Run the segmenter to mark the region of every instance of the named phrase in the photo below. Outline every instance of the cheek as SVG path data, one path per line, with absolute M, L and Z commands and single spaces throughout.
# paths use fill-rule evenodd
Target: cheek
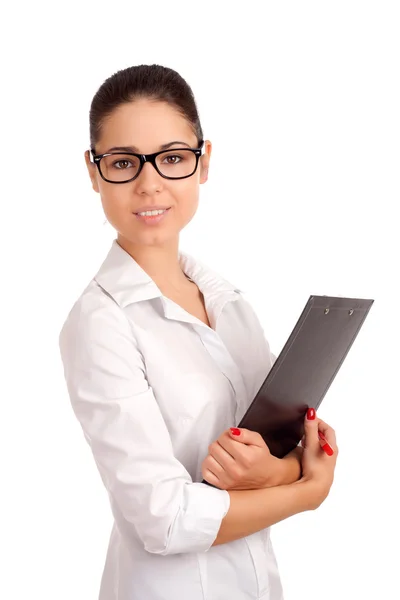
M 127 223 L 132 209 L 132 201 L 128 194 L 116 189 L 109 190 L 102 188 L 100 192 L 101 201 L 104 214 L 108 222 L 118 231 L 120 230 L 124 223 Z
M 105 183 L 99 186 L 101 201 L 104 212 L 108 215 L 115 215 L 125 210 L 130 210 L 131 200 L 129 193 L 123 189 L 123 186 L 109 186 Z
M 176 208 L 185 220 L 190 219 L 194 216 L 198 207 L 199 201 L 199 189 L 198 185 L 194 185 L 190 182 L 185 182 L 181 181 L 186 185 L 181 185 L 179 191 L 177 190 L 174 198 L 176 206 Z
M 101 201 L 104 213 L 109 223 L 119 230 L 128 223 L 127 218 L 130 216 L 134 206 L 139 200 L 140 196 L 130 189 L 124 189 L 124 186 L 117 186 L 109 185 L 103 181 L 99 185 L 99 189 Z M 160 201 L 166 202 L 170 201 L 174 207 L 175 219 L 175 228 L 180 229 L 190 222 L 197 212 L 199 201 L 199 187 L 198 182 L 187 180 L 182 180 L 179 185 L 164 186 L 160 193 Z M 154 198 L 148 198 L 150 202 L 155 202 Z

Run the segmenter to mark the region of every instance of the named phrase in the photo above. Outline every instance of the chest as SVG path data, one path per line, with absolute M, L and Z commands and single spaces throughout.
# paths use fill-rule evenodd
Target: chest
M 175 292 L 164 291 L 164 295 L 188 313 L 188 314 L 193 316 L 209 327 L 211 327 L 206 308 L 204 298 L 202 294 L 194 283 L 188 292 L 178 294 Z
M 206 305 L 211 320 L 215 325 L 215 330 L 195 320 L 191 315 L 204 322 L 201 316 L 208 319 L 204 305 L 192 298 L 186 301 L 180 296 L 179 305 L 171 298 L 167 302 L 157 297 L 151 304 L 135 303 L 126 308 L 126 315 L 131 323 L 138 346 L 143 358 L 146 378 L 154 394 L 170 436 L 175 455 L 197 481 L 201 474 L 201 462 L 207 454 L 208 445 L 218 437 L 227 427 L 235 426 L 246 410 L 269 366 L 269 351 L 262 334 L 262 330 L 253 323 L 252 314 L 241 302 L 228 302 L 222 306 L 209 299 Z

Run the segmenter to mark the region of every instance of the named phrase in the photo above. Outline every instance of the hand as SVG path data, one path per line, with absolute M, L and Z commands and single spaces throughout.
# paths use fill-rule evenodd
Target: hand
M 279 459 L 271 454 L 261 435 L 256 432 L 245 429 L 232 429 L 236 431 L 240 431 L 240 435 L 234 435 L 230 429 L 226 431 L 214 442 L 209 447 L 209 453 L 202 465 L 202 476 L 209 483 L 220 489 L 231 490 L 242 490 L 259 489 L 278 485 L 287 466 L 283 459 Z
M 303 474 L 298 483 L 303 482 L 308 482 L 313 484 L 311 488 L 314 495 L 314 508 L 319 507 L 328 495 L 334 479 L 334 472 L 339 451 L 336 441 L 336 437 L 334 429 L 317 417 L 314 409 L 310 409 L 312 419 L 305 418 L 305 435 L 302 442 L 304 450 L 302 460 L 302 468 Z M 318 431 L 322 432 L 334 452 L 332 456 L 328 456 L 322 449 L 323 442 L 319 441 Z

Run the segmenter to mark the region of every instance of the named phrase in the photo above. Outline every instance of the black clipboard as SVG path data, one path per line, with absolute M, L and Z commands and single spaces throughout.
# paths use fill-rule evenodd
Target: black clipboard
M 262 385 L 238 426 L 260 433 L 273 455 L 282 458 L 298 445 L 304 434 L 304 420 L 308 407 L 318 409 L 358 334 L 366 318 L 374 300 L 311 295 L 308 300 L 293 330 Z
M 309 406 L 318 409 L 358 334 L 366 318 L 374 300 L 321 296 L 310 296 L 292 332 L 262 385 L 238 426 L 259 432 L 273 455 L 282 458 L 298 445 L 304 434 L 304 418 Z

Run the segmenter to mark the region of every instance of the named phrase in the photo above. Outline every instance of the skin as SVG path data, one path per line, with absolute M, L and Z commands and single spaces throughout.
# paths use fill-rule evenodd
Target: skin
M 301 463 L 303 452 L 303 447 L 297 447 L 281 460 L 271 454 L 267 445 L 259 433 L 242 428 L 237 430 L 234 435 L 231 430 L 226 431 L 214 442 L 209 447 L 209 453 L 202 465 L 203 478 L 216 487 L 227 490 L 245 490 L 260 489 L 293 483 L 299 480 L 301 473 Z
M 179 264 L 178 255 L 180 231 L 193 219 L 199 205 L 199 185 L 207 182 L 212 146 L 210 141 L 206 139 L 197 170 L 192 177 L 173 181 L 161 177 L 150 163 L 145 164 L 137 180 L 120 185 L 105 182 L 101 177 L 96 166 L 90 162 L 89 151 L 85 152 L 85 159 L 94 191 L 100 194 L 103 209 L 107 219 L 117 232 L 117 241 L 150 276 L 161 289 L 169 289 L 181 292 L 193 288 L 193 284 L 187 280 Z M 97 154 L 105 153 L 110 147 L 134 145 L 140 153 L 152 153 L 158 151 L 162 145 L 175 140 L 183 141 L 192 148 L 197 148 L 197 138 L 187 120 L 175 109 L 168 104 L 146 100 L 140 100 L 119 106 L 103 125 L 100 139 L 95 148 Z M 150 227 L 138 220 L 132 213 L 144 205 L 159 205 L 172 207 L 167 216 L 159 225 Z M 170 148 L 182 146 L 176 144 Z
M 168 180 L 159 175 L 151 164 L 146 163 L 136 180 L 119 185 L 103 181 L 97 168 L 90 160 L 89 152 L 85 151 L 85 159 L 93 190 L 100 195 L 102 206 L 107 219 L 117 233 L 117 241 L 122 248 L 131 255 L 162 291 L 166 295 L 198 301 L 199 291 L 196 285 L 187 279 L 180 266 L 178 257 L 180 232 L 194 217 L 198 208 L 200 185 L 207 182 L 212 146 L 210 140 L 205 140 L 204 149 L 196 171 L 191 177 L 180 180 Z M 284 459 L 277 459 L 271 456 L 267 447 L 258 434 L 253 432 L 243 433 L 240 441 L 233 439 L 229 429 L 212 446 L 203 466 L 204 477 L 218 487 L 226 489 L 252 489 L 292 483 L 301 477 L 301 448 L 298 448 Z M 144 99 L 120 105 L 103 123 L 100 138 L 95 148 L 97 154 L 107 153 L 113 146 L 135 146 L 138 153 L 148 154 L 159 151 L 162 145 L 177 140 L 181 143 L 172 145 L 171 149 L 180 147 L 184 143 L 193 148 L 197 148 L 197 139 L 190 124 L 178 111 L 167 103 Z M 150 226 L 139 221 L 133 213 L 145 205 L 157 205 L 172 207 L 166 217 L 157 226 Z

